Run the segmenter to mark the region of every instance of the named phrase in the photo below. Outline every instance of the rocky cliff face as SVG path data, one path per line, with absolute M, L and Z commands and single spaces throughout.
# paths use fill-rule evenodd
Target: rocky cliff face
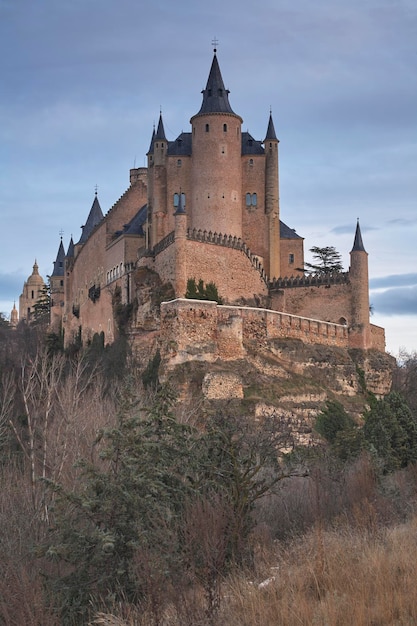
M 245 345 L 245 355 L 238 354 L 235 359 L 209 361 L 193 349 L 187 361 L 179 364 L 167 352 L 162 364 L 161 375 L 164 380 L 169 380 L 179 391 L 183 407 L 198 406 L 200 412 L 219 410 L 231 410 L 252 415 L 256 419 L 275 412 L 291 428 L 295 442 L 309 444 L 312 439 L 312 429 L 316 416 L 322 409 L 327 399 L 337 399 L 358 422 L 367 405 L 367 390 L 380 397 L 390 392 L 395 359 L 389 355 L 377 352 L 344 349 L 304 344 L 298 340 L 271 340 L 265 347 L 250 342 Z

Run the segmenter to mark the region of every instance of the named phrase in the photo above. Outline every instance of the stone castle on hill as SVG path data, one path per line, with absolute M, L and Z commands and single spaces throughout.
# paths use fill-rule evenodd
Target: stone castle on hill
M 242 118 L 232 109 L 215 50 L 200 109 L 190 117 L 190 132 L 181 132 L 173 142 L 167 139 L 161 114 L 147 153 L 147 166 L 130 170 L 130 186 L 104 216 L 96 194 L 78 243 L 71 241 L 66 252 L 61 241 L 50 281 L 52 298 L 51 325 L 56 330 L 62 328 L 66 345 L 79 335 L 85 343 L 96 333 L 104 333 L 106 343 L 113 342 L 117 333 L 116 305 L 132 305 L 131 333 L 135 335 L 154 327 L 156 309 L 161 336 L 189 335 L 187 341 L 197 341 L 206 333 L 208 342 L 220 356 L 227 345 L 236 347 L 241 339 L 255 332 L 265 336 L 297 337 L 308 343 L 321 343 L 355 348 L 385 350 L 384 330 L 369 323 L 368 261 L 359 226 L 352 230 L 353 245 L 349 271 L 327 276 L 304 276 L 300 270 L 304 265 L 304 239 L 282 221 L 279 200 L 279 145 L 271 113 L 265 120 L 266 134 L 261 141 L 242 131 Z M 184 299 L 189 278 L 215 283 L 224 306 Z M 30 305 L 23 293 L 20 302 L 20 318 L 30 315 Z

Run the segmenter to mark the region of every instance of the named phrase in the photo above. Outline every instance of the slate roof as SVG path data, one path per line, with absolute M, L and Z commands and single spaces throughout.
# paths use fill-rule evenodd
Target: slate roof
M 242 155 L 259 154 L 264 154 L 264 149 L 261 141 L 256 140 L 251 136 L 249 132 L 242 132 Z
M 54 267 L 51 276 L 64 276 L 64 270 L 65 252 L 62 240 L 62 237 L 61 239 L 56 259 L 54 262 Z
M 361 251 L 366 252 L 363 242 L 359 223 L 359 219 L 358 218 L 357 222 L 355 234 L 354 243 L 352 248 L 352 252 L 355 251 Z
M 202 92 L 203 96 L 203 101 L 200 110 L 196 115 L 201 115 L 211 113 L 230 113 L 236 116 L 230 105 L 228 97 L 229 91 L 225 88 L 217 58 L 216 51 L 215 51 L 206 87 Z
M 192 134 L 188 133 L 182 132 L 177 138 L 176 140 L 169 142 L 167 153 L 168 155 L 187 156 L 191 156 L 192 152 Z
M 122 227 L 124 228 L 115 232 L 114 238 L 118 237 L 122 235 L 130 235 L 145 236 L 143 228 L 143 224 L 145 223 L 147 216 L 147 204 L 144 204 L 129 222 Z
M 68 248 L 66 256 L 69 258 L 75 257 L 74 256 L 74 245 L 72 235 L 70 241 Z
M 280 238 L 283 239 L 303 239 L 303 237 L 299 236 L 295 231 L 295 230 L 288 227 L 285 223 L 280 220 Z
M 103 218 L 103 214 L 96 194 L 85 225 L 81 227 L 82 229 L 82 234 L 77 244 L 84 244 L 87 240 L 91 234 L 94 229 L 99 223 Z
M 276 134 L 272 117 L 272 113 L 270 113 L 267 131 L 266 138 L 265 136 L 265 141 L 269 140 L 272 141 L 278 141 Z

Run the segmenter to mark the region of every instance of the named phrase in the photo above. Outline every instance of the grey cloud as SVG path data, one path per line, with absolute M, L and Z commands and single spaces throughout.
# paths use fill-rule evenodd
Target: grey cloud
M 417 273 L 408 273 L 406 274 L 397 274 L 376 278 L 370 279 L 370 289 L 390 288 L 409 287 L 417 287 Z
M 371 294 L 371 304 L 376 313 L 388 315 L 408 315 L 413 314 L 417 315 L 417 285 L 413 287 L 403 287 L 396 289 L 389 289 L 380 293 Z

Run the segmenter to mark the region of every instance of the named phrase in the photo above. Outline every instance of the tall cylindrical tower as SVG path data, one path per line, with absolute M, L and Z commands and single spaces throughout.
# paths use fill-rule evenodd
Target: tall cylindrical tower
M 280 218 L 279 195 L 279 175 L 278 144 L 271 113 L 270 115 L 266 137 L 264 142 L 265 150 L 265 212 L 268 218 L 268 236 L 269 258 L 266 269 L 270 278 L 279 278 L 281 274 L 280 249 Z
M 352 287 L 351 291 L 352 305 L 352 317 L 349 325 L 350 329 L 350 343 L 352 347 L 358 347 L 363 349 L 367 349 L 371 346 L 370 325 L 369 285 L 368 268 L 368 255 L 364 248 L 358 219 L 355 235 L 354 242 L 350 255 L 349 279 Z
M 206 87 L 203 91 L 203 103 L 198 113 L 191 118 L 192 130 L 191 205 L 191 225 L 194 228 L 242 237 L 241 189 L 242 185 L 241 152 L 241 130 L 242 118 L 234 113 L 229 103 L 228 92 L 224 86 L 215 50 L 212 64 Z

